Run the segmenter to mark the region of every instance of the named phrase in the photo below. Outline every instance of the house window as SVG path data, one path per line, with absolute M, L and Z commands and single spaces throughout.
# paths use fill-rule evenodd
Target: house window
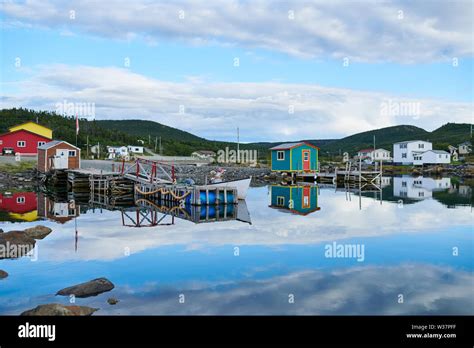
M 38 143 L 38 147 L 43 145 L 47 142 L 41 141 L 39 141 Z
M 283 151 L 277 151 L 277 160 L 284 160 L 285 158 L 285 152 Z
M 24 196 L 20 196 L 16 198 L 16 202 L 19 204 L 24 204 L 25 202 L 25 198 Z
M 424 144 L 418 144 L 418 148 L 424 148 Z
M 402 181 L 402 187 L 407 187 L 407 182 L 406 181 Z
M 400 149 L 402 149 L 407 148 L 407 144 L 401 144 L 399 145 Z
M 277 206 L 284 206 L 285 202 L 285 197 L 281 196 L 277 196 Z
M 419 192 L 418 195 L 420 197 L 424 197 L 424 192 Z
M 405 153 L 403 153 L 401 157 L 403 158 L 407 158 L 407 154 Z
M 17 141 L 17 147 L 23 148 L 26 147 L 26 141 Z
M 71 157 L 76 157 L 76 150 L 69 150 L 68 154 L 70 158 Z
M 0 145 L 3 145 L 3 140 L 0 140 Z
M 308 161 L 309 159 L 309 152 L 304 152 L 304 161 Z

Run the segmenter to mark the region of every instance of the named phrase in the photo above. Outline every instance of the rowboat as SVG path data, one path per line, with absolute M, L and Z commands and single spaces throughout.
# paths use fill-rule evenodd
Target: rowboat
M 248 189 L 250 185 L 251 180 L 251 176 L 250 178 L 227 181 L 216 182 L 212 182 L 207 186 L 222 187 L 232 187 L 237 189 L 238 200 L 239 199 L 245 199 L 247 194 Z

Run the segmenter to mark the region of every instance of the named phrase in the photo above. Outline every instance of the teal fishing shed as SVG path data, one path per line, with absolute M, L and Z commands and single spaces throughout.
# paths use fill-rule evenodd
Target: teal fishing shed
M 271 170 L 273 171 L 293 173 L 303 172 L 310 173 L 319 171 L 319 148 L 311 143 L 305 142 L 296 142 L 294 143 L 286 143 L 270 148 L 271 152 Z

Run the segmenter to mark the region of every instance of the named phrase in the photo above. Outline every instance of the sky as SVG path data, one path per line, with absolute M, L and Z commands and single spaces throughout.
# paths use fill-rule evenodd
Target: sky
M 211 0 L 207 1 L 72 1 L 38 0 L 12 1 L 0 1 L 1 45 L 0 108 L 21 107 L 65 113 L 79 113 L 81 117 L 101 119 L 140 119 L 153 120 L 210 139 L 235 141 L 237 126 L 243 142 L 337 138 L 368 130 L 403 124 L 415 125 L 431 131 L 448 122 L 473 123 L 473 2 L 468 0 L 448 1 L 435 0 L 417 1 L 354 0 L 328 1 Z

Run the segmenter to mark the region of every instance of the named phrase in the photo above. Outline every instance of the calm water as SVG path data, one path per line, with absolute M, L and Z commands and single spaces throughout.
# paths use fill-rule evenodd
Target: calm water
M 69 304 L 69 298 L 53 296 L 59 289 L 99 277 L 107 277 L 116 285 L 115 290 L 95 297 L 76 299 L 76 304 L 100 308 L 96 315 L 119 314 L 322 314 L 474 314 L 473 291 L 474 282 L 473 271 L 472 187 L 447 178 L 435 180 L 426 178 L 386 178 L 382 192 L 350 192 L 332 187 L 294 188 L 275 186 L 250 189 L 246 202 L 237 216 L 237 211 L 226 211 L 228 221 L 198 223 L 157 213 L 152 217 L 144 209 L 138 219 L 142 225 L 161 223 L 153 227 L 128 227 L 136 224 L 137 211 L 133 209 L 109 211 L 52 201 L 42 196 L 16 199 L 23 193 L 0 195 L 0 227 L 5 231 L 30 227 L 40 223 L 53 229 L 51 234 L 36 244 L 36 261 L 28 257 L 12 260 L 0 260 L 0 268 L 8 272 L 10 276 L 0 281 L 0 314 L 16 314 L 40 304 L 55 302 Z M 188 212 L 190 218 L 199 219 L 214 216 L 214 212 Z M 121 301 L 115 306 L 108 305 L 106 300 L 113 296 Z M 328 252 L 342 246 L 346 252 L 332 256 Z M 347 246 L 353 246 L 360 253 L 351 255 Z

